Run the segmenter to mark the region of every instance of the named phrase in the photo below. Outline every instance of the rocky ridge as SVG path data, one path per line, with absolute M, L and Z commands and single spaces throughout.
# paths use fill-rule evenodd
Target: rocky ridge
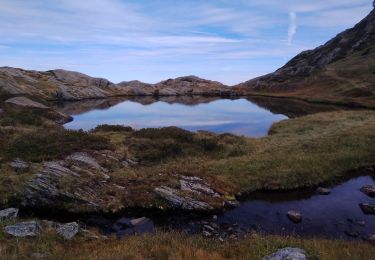
M 26 95 L 35 97 L 46 100 L 73 100 L 96 99 L 119 96 L 167 96 L 190 95 L 231 95 L 232 93 L 228 88 L 221 83 L 202 79 L 194 76 L 183 77 L 175 79 L 171 79 L 155 84 L 149 84 L 136 81 L 123 82 L 116 84 L 111 82 L 106 79 L 91 77 L 81 73 L 59 69 L 44 72 L 7 67 L 0 67 L 0 94 L 7 96 L 22 95 Z

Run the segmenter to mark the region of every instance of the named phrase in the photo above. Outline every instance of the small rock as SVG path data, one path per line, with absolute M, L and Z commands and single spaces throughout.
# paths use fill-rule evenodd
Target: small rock
M 369 235 L 364 238 L 364 240 L 365 240 L 371 244 L 375 246 L 375 235 Z
M 331 192 L 331 190 L 327 188 L 321 187 L 320 186 L 317 190 L 318 194 L 323 195 L 329 195 Z
M 209 225 L 204 225 L 203 228 L 208 231 L 210 232 L 214 232 L 216 230 L 214 228 Z
M 365 186 L 360 189 L 362 192 L 370 197 L 375 197 L 375 185 L 367 185 Z
M 86 229 L 82 229 L 79 231 L 83 234 L 84 238 L 85 238 L 90 241 L 97 240 L 105 240 L 109 238 L 107 237 L 106 236 L 97 234 L 89 230 Z
M 41 230 L 40 226 L 39 225 L 36 221 L 28 221 L 30 222 L 26 222 L 18 223 L 14 225 L 10 225 L 5 227 L 4 230 L 7 234 L 17 237 L 33 237 L 37 235 Z
M 237 235 L 233 234 L 232 233 L 229 237 L 230 240 L 233 240 L 237 239 Z
M 19 210 L 15 208 L 10 208 L 2 210 L 0 212 L 0 221 L 3 220 L 8 219 L 12 219 L 17 218 Z
M 207 237 L 211 237 L 213 235 L 211 233 L 207 231 L 204 231 L 202 232 L 203 236 Z
M 4 110 L 0 108 L 0 114 L 4 113 Z
M 237 200 L 233 200 L 233 201 L 226 200 L 225 202 L 224 200 L 224 205 L 225 207 L 234 208 L 239 206 L 240 204 Z
M 212 216 L 213 221 L 217 221 L 218 217 L 219 216 L 216 215 Z
M 30 164 L 18 158 L 15 159 L 9 163 L 10 167 L 14 169 L 17 173 L 20 173 L 28 171 L 30 167 Z
M 289 211 L 287 214 L 288 218 L 293 222 L 295 223 L 299 223 L 302 222 L 302 214 L 296 211 Z
M 365 214 L 371 215 L 375 215 L 375 206 L 374 204 L 366 203 L 360 203 L 359 205 L 362 210 Z
M 307 260 L 306 253 L 304 250 L 298 248 L 285 248 L 278 251 L 271 255 L 264 257 L 263 260 Z
M 140 218 L 131 220 L 131 225 L 133 226 L 132 228 L 135 234 L 142 234 L 152 232 L 154 229 L 154 223 L 151 219 L 144 217 Z
M 346 232 L 345 230 L 345 234 L 350 237 L 354 237 L 355 238 L 359 236 L 359 233 L 355 231 L 351 231 L 347 230 Z
M 63 224 L 61 225 L 56 229 L 57 233 L 65 239 L 68 240 L 72 239 L 77 233 L 78 235 L 79 229 L 79 224 L 75 222 L 70 222 L 72 223 Z
M 145 217 L 140 217 L 142 218 L 132 219 L 130 222 L 132 226 L 135 226 L 144 224 L 150 221 L 151 220 Z
M 347 221 L 351 223 L 356 224 L 360 226 L 365 226 L 366 222 L 362 220 L 352 219 L 353 218 L 348 218 Z
M 118 219 L 113 226 L 113 229 L 118 231 L 119 230 L 124 229 L 122 228 L 127 228 L 132 226 L 131 219 L 123 217 L 123 218 Z

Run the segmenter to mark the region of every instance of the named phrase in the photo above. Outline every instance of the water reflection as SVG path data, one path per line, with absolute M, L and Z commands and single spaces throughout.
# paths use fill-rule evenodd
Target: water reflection
M 229 132 L 230 133 L 249 136 L 265 136 L 273 123 L 290 117 L 294 117 L 317 112 L 335 110 L 338 108 L 333 106 L 314 105 L 301 101 L 271 98 L 253 97 L 230 99 L 222 99 L 218 97 L 184 96 L 179 97 L 162 97 L 158 98 L 150 97 L 116 98 L 101 100 L 90 100 L 78 102 L 70 102 L 55 104 L 56 108 L 61 112 L 74 116 L 74 121 L 65 125 L 67 129 L 80 129 L 89 130 L 101 124 L 112 124 L 128 125 L 137 128 L 175 126 L 183 128 L 192 131 L 203 130 L 219 133 Z

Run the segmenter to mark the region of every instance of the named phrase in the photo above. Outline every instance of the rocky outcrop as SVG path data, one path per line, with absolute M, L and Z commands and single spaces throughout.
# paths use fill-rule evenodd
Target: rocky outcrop
M 179 190 L 164 186 L 155 189 L 155 191 L 159 196 L 167 201 L 169 205 L 175 208 L 186 210 L 207 211 L 213 210 L 213 206 L 212 208 L 208 203 L 201 201 L 196 200 L 190 197 L 182 195 Z
M 161 96 L 191 95 L 201 95 L 224 96 L 234 94 L 231 90 L 219 82 L 202 79 L 198 77 L 194 76 L 185 76 L 187 77 L 182 77 L 174 79 L 169 79 L 156 84 L 155 87 L 156 89 L 154 95 Z
M 104 211 L 110 206 L 107 202 L 108 196 L 106 191 L 110 191 L 114 194 L 119 193 L 119 197 L 110 196 L 111 203 L 120 203 L 121 197 L 120 193 L 126 192 L 120 186 L 110 182 L 110 178 L 108 175 L 109 170 L 101 166 L 96 158 L 89 154 L 84 152 L 78 152 L 68 156 L 63 160 L 45 162 L 41 170 L 26 185 L 23 195 L 23 206 L 36 208 L 41 207 L 50 207 L 69 210 L 77 210 L 94 211 L 99 210 Z M 95 154 L 97 158 L 103 161 L 108 161 L 108 152 L 104 152 Z M 117 160 L 119 167 L 123 167 L 120 160 L 113 154 L 111 160 Z
M 72 117 L 54 110 L 54 109 L 40 103 L 34 101 L 26 97 L 20 97 L 22 96 L 18 97 L 11 98 L 5 101 L 6 107 L 8 110 L 13 111 L 19 111 L 28 112 L 37 111 L 46 118 L 55 122 L 58 124 L 64 124 L 73 120 L 73 118 Z
M 0 92 L 7 95 L 24 95 L 37 97 L 41 99 L 54 100 L 70 100 L 99 99 L 118 96 L 165 96 L 188 95 L 229 95 L 234 93 L 220 83 L 202 79 L 192 76 L 171 79 L 155 84 L 149 84 L 138 81 L 129 81 L 116 84 L 102 78 L 96 78 L 77 72 L 62 70 L 53 70 L 44 72 L 25 70 L 16 68 L 2 67 L 0 70 Z
M 154 190 L 156 194 L 167 202 L 170 207 L 178 209 L 193 211 L 210 211 L 214 209 L 214 204 L 220 204 L 220 206 L 227 205 L 227 200 L 220 194 L 216 191 L 207 183 L 202 179 L 198 177 L 193 177 L 178 175 L 179 183 L 178 187 L 171 187 L 165 186 L 159 187 Z
M 17 218 L 19 210 L 20 209 L 12 208 L 7 208 L 9 209 L 0 210 L 0 221 L 4 220 Z
M 55 70 L 43 72 L 35 71 L 31 71 L 8 67 L 0 68 L 0 89 L 2 93 L 10 95 L 26 95 L 38 97 L 42 99 L 63 100 L 78 100 L 90 98 L 103 98 L 111 96 L 122 95 L 127 93 L 127 91 L 105 79 L 99 78 L 94 78 L 81 73 L 63 70 Z
M 263 260 L 307 260 L 306 252 L 304 250 L 297 248 L 291 248 L 287 247 L 289 248 L 283 248 L 276 252 L 271 255 L 264 257 Z
M 30 109 L 48 109 L 50 108 L 40 103 L 33 101 L 28 98 L 24 97 L 13 97 L 15 98 L 11 98 L 5 101 L 6 104 L 9 104 L 13 106 Z
M 17 237 L 34 237 L 38 235 L 41 231 L 41 228 L 39 224 L 35 221 L 30 221 L 28 222 L 23 222 L 12 225 L 6 226 L 3 230 L 8 234 Z

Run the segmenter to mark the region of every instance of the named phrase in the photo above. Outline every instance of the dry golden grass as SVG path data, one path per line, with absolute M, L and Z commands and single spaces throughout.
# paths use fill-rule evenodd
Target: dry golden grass
M 111 260 L 120 259 L 213 259 L 260 259 L 284 247 L 296 247 L 304 249 L 307 253 L 310 259 L 333 260 L 337 259 L 342 260 L 348 259 L 353 260 L 371 260 L 375 252 L 375 247 L 367 243 L 336 241 L 317 239 L 302 239 L 290 237 L 264 236 L 253 234 L 242 240 L 222 242 L 197 236 L 191 236 L 178 233 L 156 233 L 143 236 L 132 236 L 122 240 L 110 239 L 106 241 L 88 241 L 81 237 L 75 238 L 71 241 L 64 241 L 52 235 L 44 235 L 38 238 L 24 239 L 9 238 L 4 235 L 0 236 L 0 259 L 29 259 L 34 252 L 44 254 L 49 259 L 107 259 Z

